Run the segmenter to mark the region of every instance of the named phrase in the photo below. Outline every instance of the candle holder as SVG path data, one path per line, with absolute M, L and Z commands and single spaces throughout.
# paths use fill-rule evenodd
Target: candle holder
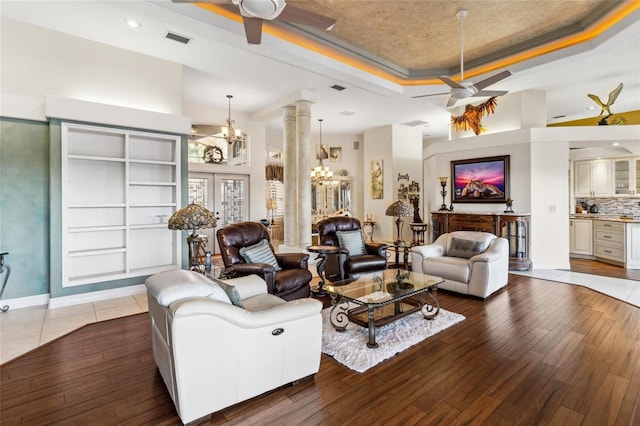
M 447 208 L 446 201 L 445 203 L 445 198 L 447 194 L 446 188 L 447 182 L 448 177 L 444 176 L 445 177 L 439 177 L 441 187 L 442 187 L 441 193 L 442 197 L 442 204 L 439 210 L 440 211 L 453 211 L 453 205 L 451 205 L 451 209 Z

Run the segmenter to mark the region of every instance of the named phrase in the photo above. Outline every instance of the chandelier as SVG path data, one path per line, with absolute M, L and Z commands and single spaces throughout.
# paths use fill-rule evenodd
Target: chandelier
M 322 144 L 322 123 L 323 119 L 319 119 L 320 130 L 319 139 L 320 148 L 320 152 L 318 156 L 319 161 L 319 165 L 311 169 L 311 182 L 322 186 L 325 182 L 331 182 L 333 179 L 333 173 L 328 166 L 324 166 L 323 159 L 328 158 L 328 153 L 324 148 Z
M 234 143 L 242 141 L 242 133 L 240 129 L 234 129 L 233 125 L 236 121 L 231 119 L 231 99 L 234 97 L 231 95 L 226 95 L 229 104 L 228 111 L 228 118 L 226 119 L 227 127 L 223 127 L 222 130 L 223 137 L 227 142 L 230 146 Z

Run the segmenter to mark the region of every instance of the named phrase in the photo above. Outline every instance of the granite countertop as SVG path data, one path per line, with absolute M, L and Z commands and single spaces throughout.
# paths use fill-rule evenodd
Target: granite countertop
M 640 223 L 640 216 L 636 216 L 615 214 L 599 214 L 589 213 L 585 214 L 578 213 L 574 214 L 570 214 L 570 219 L 581 219 L 600 220 L 617 222 L 632 223 Z

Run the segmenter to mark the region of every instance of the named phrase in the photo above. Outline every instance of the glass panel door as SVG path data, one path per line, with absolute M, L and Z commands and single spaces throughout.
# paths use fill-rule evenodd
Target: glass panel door
M 249 214 L 248 206 L 249 186 L 249 177 L 244 175 L 220 174 L 189 172 L 189 201 L 204 206 L 215 214 L 218 219 L 216 229 L 199 229 L 198 234 L 208 237 L 206 247 L 212 254 L 219 253 L 215 232 L 219 228 L 228 224 L 248 220 Z
M 229 224 L 248 220 L 249 212 L 249 206 L 248 202 L 249 192 L 249 177 L 246 175 L 214 174 L 214 203 L 215 209 L 213 210 L 219 218 L 217 227 L 221 227 Z
M 614 162 L 614 168 L 615 190 L 615 195 L 628 195 L 630 192 L 630 162 L 627 160 L 618 160 Z
M 207 173 L 199 173 L 189 172 L 188 187 L 188 202 L 200 205 L 215 213 L 213 202 L 213 192 L 214 188 L 213 181 L 213 174 Z M 206 237 L 206 242 L 205 251 L 211 251 L 212 255 L 216 253 L 215 228 L 209 229 L 201 229 L 197 231 L 199 235 Z

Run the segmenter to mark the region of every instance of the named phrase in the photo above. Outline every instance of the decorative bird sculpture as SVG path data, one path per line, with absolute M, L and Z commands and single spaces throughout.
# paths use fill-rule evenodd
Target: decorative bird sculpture
M 612 114 L 610 110 L 611 105 L 613 104 L 619 95 L 623 87 L 623 83 L 620 83 L 614 90 L 610 92 L 607 103 L 606 104 L 601 101 L 598 96 L 591 94 L 586 95 L 593 100 L 597 105 L 601 107 L 601 111 L 599 115 L 603 115 L 605 111 L 610 115 Z
M 480 134 L 482 130 L 481 120 L 484 115 L 488 115 L 494 113 L 497 103 L 497 97 L 491 97 L 490 99 L 476 106 L 470 105 L 471 104 L 465 106 L 465 112 L 459 116 L 451 116 L 451 124 L 456 131 L 460 131 L 473 130 L 476 135 Z

